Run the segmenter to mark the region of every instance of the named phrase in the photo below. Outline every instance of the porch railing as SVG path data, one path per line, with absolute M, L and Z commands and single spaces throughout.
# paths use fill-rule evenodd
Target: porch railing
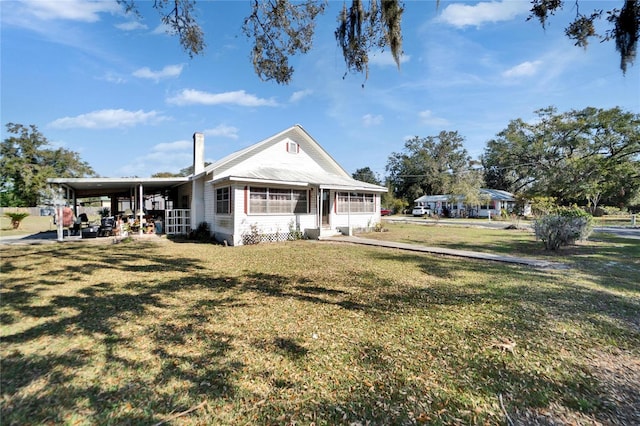
M 190 209 L 174 209 L 170 210 L 165 210 L 165 233 L 168 235 L 176 235 L 187 234 L 191 231 L 190 214 Z

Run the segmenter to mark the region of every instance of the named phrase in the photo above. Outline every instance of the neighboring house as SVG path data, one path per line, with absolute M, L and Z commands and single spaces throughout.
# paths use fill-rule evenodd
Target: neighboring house
M 153 215 L 163 217 L 166 233 L 185 233 L 206 222 L 215 240 L 234 246 L 259 241 L 272 241 L 286 239 L 293 235 L 304 235 L 310 239 L 341 233 L 350 234 L 353 229 L 370 227 L 380 221 L 380 195 L 388 190 L 384 187 L 355 180 L 298 124 L 271 137 L 221 159 L 208 166 L 204 167 L 204 134 L 194 133 L 194 174 L 186 178 L 123 179 L 50 179 L 50 183 L 55 184 L 66 190 L 67 200 L 101 191 L 112 196 L 113 211 L 117 211 L 123 197 L 128 197 L 136 207 L 148 205 L 148 198 L 162 199 L 161 205 L 170 207 L 160 211 L 153 210 Z M 110 184 L 118 187 L 118 192 L 107 192 Z M 142 222 L 144 213 L 139 208 L 136 212 Z M 147 200 L 144 204 L 137 200 Z
M 508 213 L 513 212 L 516 202 L 514 195 L 506 191 L 493 189 L 486 189 L 482 188 L 480 191 L 480 198 L 485 200 L 482 205 L 467 205 L 463 196 L 457 195 L 426 195 L 414 200 L 414 206 L 421 206 L 425 207 L 435 214 L 445 214 L 451 217 L 493 217 L 499 215 L 504 211 Z M 531 210 L 529 204 L 524 206 L 524 215 L 531 215 Z

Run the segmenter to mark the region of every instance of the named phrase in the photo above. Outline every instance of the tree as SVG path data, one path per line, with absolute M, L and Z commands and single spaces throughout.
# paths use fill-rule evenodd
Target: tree
M 181 169 L 178 173 L 168 172 L 157 172 L 150 177 L 155 178 L 162 178 L 181 177 L 185 177 L 190 175 L 193 174 L 193 167 L 192 165 Z M 205 162 L 205 167 L 209 166 L 212 162 Z
M 396 198 L 394 194 L 393 187 L 390 181 L 388 179 L 386 182 L 387 192 L 381 195 L 381 206 L 385 207 L 389 209 L 395 213 L 403 213 L 405 209 L 409 206 L 409 203 L 401 198 Z
M 159 173 L 152 174 L 151 177 L 154 178 L 165 178 L 178 177 L 182 177 L 183 175 L 179 173 L 165 172 L 157 172 Z
M 353 178 L 360 181 L 369 183 L 377 185 L 381 185 L 381 183 L 374 172 L 368 167 L 364 167 L 356 170 L 352 175 Z
M 21 223 L 25 218 L 29 216 L 29 213 L 23 212 L 6 212 L 5 215 L 6 217 L 10 218 L 12 227 L 12 229 L 17 229 L 20 227 Z
M 295 69 L 289 64 L 289 57 L 307 53 L 312 47 L 316 18 L 325 12 L 327 0 L 250 0 L 252 11 L 244 21 L 243 32 L 253 43 L 251 58 L 256 73 L 262 80 L 273 80 L 281 84 L 289 84 Z M 338 25 L 334 34 L 344 57 L 347 72 L 364 73 L 368 75 L 369 56 L 371 52 L 389 49 L 399 68 L 402 54 L 402 20 L 404 2 L 400 0 L 351 0 L 350 6 L 345 2 L 338 16 Z M 614 40 L 621 59 L 620 66 L 623 72 L 635 59 L 640 28 L 640 0 L 623 0 L 621 8 L 612 8 L 608 10 L 594 10 L 587 14 L 581 13 L 579 6 L 589 2 L 585 0 L 573 0 L 577 10 L 575 18 L 566 28 L 564 33 L 579 46 L 586 48 L 591 38 L 607 41 Z M 205 47 L 204 34 L 198 23 L 194 10 L 195 0 L 154 0 L 153 6 L 160 14 L 162 21 L 177 36 L 184 50 L 191 56 L 203 53 Z M 544 28 L 552 15 L 564 7 L 564 0 L 531 0 L 531 14 L 527 20 L 537 18 Z M 136 0 L 116 0 L 127 12 L 139 15 Z M 609 27 L 603 35 L 596 32 L 596 22 L 606 17 Z
M 13 135 L 5 139 L 0 146 L 0 202 L 6 206 L 36 206 L 46 188 L 48 178 L 57 177 L 80 177 L 96 175 L 93 170 L 86 162 L 81 160 L 78 153 L 61 148 L 55 149 L 45 148 L 50 144 L 34 125 L 27 127 L 20 124 L 7 123 L 7 132 Z
M 410 202 L 423 195 L 446 194 L 455 189 L 468 170 L 470 162 L 470 158 L 463 146 L 464 138 L 454 131 L 442 131 L 439 135 L 422 138 L 417 136 L 405 142 L 405 152 L 391 153 L 385 170 L 389 173 L 388 179 L 393 188 L 396 197 L 403 198 Z
M 469 167 L 460 171 L 453 183 L 450 193 L 455 196 L 461 196 L 464 200 L 465 204 L 469 206 L 477 206 L 488 203 L 490 201 L 490 197 L 481 193 L 480 190 L 484 184 L 483 173 L 482 169 L 476 168 L 474 167 L 477 162 L 471 161 Z
M 514 120 L 492 140 L 488 142 L 482 160 L 485 170 L 485 179 L 488 186 L 513 192 L 525 192 L 530 196 L 554 197 L 562 205 L 576 203 L 589 204 L 594 212 L 599 202 L 603 202 L 612 205 L 626 205 L 640 190 L 640 116 L 617 108 L 607 110 L 590 107 L 558 114 L 555 108 L 550 107 L 536 111 L 538 118 L 532 123 L 527 123 L 520 119 Z
M 571 39 L 575 40 L 575 45 L 587 49 L 590 37 L 604 41 L 615 40 L 616 48 L 621 55 L 620 69 L 626 74 L 627 66 L 635 61 L 638 39 L 640 36 L 640 2 L 636 0 L 625 0 L 621 9 L 615 8 L 608 10 L 606 20 L 613 26 L 601 34 L 596 32 L 596 22 L 604 17 L 604 11 L 600 9 L 593 10 L 590 14 L 580 13 L 579 0 L 575 0 L 576 17 L 565 29 L 565 34 Z M 544 28 L 550 16 L 563 7 L 564 1 L 560 0 L 533 0 L 530 18 L 538 18 Z

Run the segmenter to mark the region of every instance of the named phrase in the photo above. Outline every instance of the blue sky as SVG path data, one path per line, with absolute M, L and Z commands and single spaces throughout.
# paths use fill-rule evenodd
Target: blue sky
M 77 152 L 103 177 L 137 176 L 147 177 L 156 172 L 176 172 L 192 163 L 191 135 L 196 131 L 205 132 L 206 158 L 211 162 L 299 123 L 350 173 L 367 166 L 383 177 L 389 154 L 402 150 L 407 137 L 436 135 L 443 130 L 458 131 L 465 139 L 465 147 L 475 159 L 481 155 L 487 143 L 513 119 L 532 120 L 536 109 L 554 105 L 560 112 L 587 107 L 611 108 L 616 106 L 640 114 L 640 64 L 633 65 L 623 77 L 614 43 L 592 42 L 586 52 L 564 37 L 564 27 L 576 11 L 572 1 L 542 29 L 537 21 L 526 21 L 531 4 L 524 0 L 481 2 L 441 1 L 438 10 L 434 1 L 407 1 L 403 20 L 404 54 L 399 71 L 388 53 L 378 54 L 371 59 L 369 77 L 345 73 L 345 64 L 333 35 L 341 2 L 331 1 L 317 27 L 313 52 L 291 60 L 296 72 L 289 86 L 259 80 L 249 59 L 250 44 L 241 31 L 242 20 L 249 12 L 249 1 L 199 1 L 196 6 L 207 46 L 205 53 L 192 59 L 180 49 L 177 38 L 167 35 L 149 1 L 139 1 L 143 19 L 123 14 L 114 0 L 103 2 L 53 0 L 1 1 L 1 105 L 2 139 L 7 138 L 5 123 L 35 124 L 51 143 Z M 622 1 L 580 1 L 581 11 L 622 5 Z

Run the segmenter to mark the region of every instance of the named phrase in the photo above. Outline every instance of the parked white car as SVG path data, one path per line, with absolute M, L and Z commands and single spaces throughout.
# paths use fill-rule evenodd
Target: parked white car
M 427 207 L 423 206 L 417 206 L 413 208 L 412 213 L 413 216 L 422 216 L 429 215 L 430 213 L 429 209 Z

